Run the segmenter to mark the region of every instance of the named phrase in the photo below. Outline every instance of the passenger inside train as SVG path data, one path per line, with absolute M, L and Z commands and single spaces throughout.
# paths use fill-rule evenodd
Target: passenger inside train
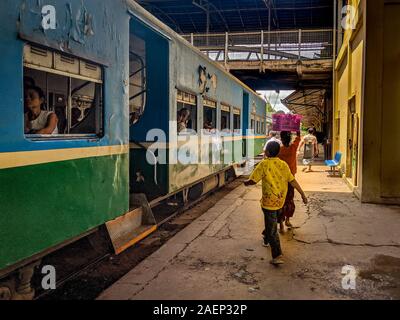
M 58 134 L 57 122 L 58 124 L 58 117 L 54 112 L 50 111 L 43 110 L 43 106 L 45 101 L 45 96 L 42 89 L 36 86 L 28 86 L 25 89 L 24 97 L 25 95 L 25 109 L 27 110 L 25 113 L 25 133 L 30 134 Z
M 187 129 L 188 127 L 188 123 L 190 115 L 190 111 L 188 109 L 184 108 L 178 111 L 177 128 L 178 133 L 183 131 Z
M 207 98 L 204 98 L 203 103 L 204 104 L 203 111 L 203 118 L 204 120 L 203 125 L 203 129 L 210 132 L 215 130 L 216 128 L 216 109 L 217 105 L 216 101 L 211 100 Z
M 62 139 L 66 136 L 80 138 L 87 136 L 103 136 L 104 113 L 103 106 L 103 71 L 100 65 L 84 60 L 62 54 L 48 48 L 40 48 L 27 43 L 24 47 L 24 84 L 25 108 L 24 112 L 25 118 L 25 125 L 24 132 L 28 135 L 32 134 L 57 135 L 57 137 L 43 137 L 39 139 Z M 46 57 L 45 62 L 42 57 Z
M 212 122 L 213 121 L 207 120 L 206 120 L 204 124 L 204 129 L 206 130 L 210 130 L 214 129 Z

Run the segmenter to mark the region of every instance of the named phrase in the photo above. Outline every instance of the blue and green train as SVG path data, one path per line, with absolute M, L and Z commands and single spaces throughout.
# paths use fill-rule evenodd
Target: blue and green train
M 84 0 L 80 1 L 48 0 L 46 4 L 36 0 L 5 0 L 0 3 L 2 26 L 0 33 L 1 64 L 0 81 L 0 298 L 24 299 L 33 297 L 30 281 L 38 261 L 48 254 L 95 231 L 101 226 L 106 226 L 117 253 L 155 230 L 157 224 L 149 209 L 161 199 L 180 194 L 186 202 L 224 184 L 232 169 L 261 153 L 266 131 L 266 107 L 262 98 L 131 0 Z M 30 87 L 40 87 L 44 95 L 42 110 L 57 114 L 58 134 L 38 134 L 26 128 L 24 95 Z M 184 130 L 180 130 L 179 117 L 185 113 Z

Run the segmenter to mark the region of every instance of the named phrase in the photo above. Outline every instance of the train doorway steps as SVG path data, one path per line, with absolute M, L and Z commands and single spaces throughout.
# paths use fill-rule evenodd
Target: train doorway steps
M 112 243 L 115 253 L 118 254 L 146 237 L 157 229 L 157 224 L 149 204 L 144 194 L 132 194 L 130 197 L 130 206 L 135 208 L 124 215 L 106 223 L 106 227 Z

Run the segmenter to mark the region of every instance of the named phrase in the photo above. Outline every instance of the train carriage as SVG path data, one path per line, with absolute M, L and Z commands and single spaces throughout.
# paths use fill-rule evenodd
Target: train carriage
M 130 132 L 132 157 L 144 159 L 154 143 L 154 137 L 148 134 L 151 129 L 160 128 L 167 133 L 154 149 L 158 152 L 163 152 L 167 160 L 168 166 L 150 164 L 143 161 L 132 162 L 131 179 L 141 176 L 148 182 L 146 192 L 150 199 L 175 192 L 237 164 L 243 163 L 247 159 L 262 152 L 262 145 L 265 139 L 266 123 L 265 101 L 256 93 L 228 73 L 218 64 L 206 58 L 201 52 L 150 16 L 146 22 L 138 18 L 132 20 L 134 33 L 133 37 L 140 37 L 146 48 L 145 57 L 141 57 L 151 68 L 155 68 L 154 73 L 147 69 L 146 80 L 146 98 L 139 101 L 146 101 L 145 111 L 140 116 L 131 127 Z M 183 109 L 188 110 L 190 114 L 187 133 L 178 132 L 180 128 L 171 128 L 171 123 L 179 121 L 179 114 Z M 182 150 L 182 145 L 188 148 L 189 158 L 186 165 L 176 159 Z M 144 82 L 136 79 L 136 84 Z M 131 103 L 132 107 L 137 107 L 136 103 Z
M 48 1 L 46 5 L 33 1 L 1 1 L 0 8 L 2 26 L 0 34 L 1 61 L 0 93 L 1 97 L 0 138 L 0 278 L 7 276 L 13 271 L 34 261 L 61 246 L 87 234 L 98 226 L 127 212 L 129 208 L 129 131 L 127 103 L 128 95 L 125 84 L 127 78 L 128 32 L 129 19 L 124 1 Z M 25 128 L 24 89 L 34 86 L 40 87 L 45 96 L 41 109 L 55 112 L 58 117 L 58 134 L 38 134 Z M 4 296 L 23 297 L 32 295 L 29 285 L 29 274 L 22 268 L 16 282 L 3 288 Z
M 186 201 L 201 195 L 224 183 L 232 167 L 262 152 L 262 143 L 266 127 L 265 102 L 255 93 L 132 1 L 85 1 L 49 0 L 44 4 L 35 0 L 1 1 L 0 12 L 3 27 L 0 33 L 1 62 L 0 99 L 0 222 L 0 296 L 13 299 L 32 298 L 34 293 L 29 284 L 36 264 L 44 256 L 105 226 L 116 252 L 120 252 L 154 230 L 159 222 L 150 210 L 158 201 L 179 194 Z M 29 126 L 29 111 L 26 102 L 33 90 L 41 98 L 40 114 L 55 115 L 58 123 L 54 132 L 43 134 Z M 189 113 L 184 130 L 180 130 L 178 118 L 184 108 Z

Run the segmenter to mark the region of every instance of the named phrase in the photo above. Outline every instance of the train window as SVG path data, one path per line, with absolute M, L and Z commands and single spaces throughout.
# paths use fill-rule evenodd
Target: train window
M 240 109 L 234 108 L 233 111 L 234 115 L 233 116 L 233 124 L 234 128 L 232 129 L 236 130 L 240 130 L 241 128 L 240 113 Z
M 207 130 L 211 130 L 216 129 L 216 111 L 217 103 L 214 101 L 204 97 L 203 102 L 203 129 Z
M 254 132 L 255 128 L 255 121 L 254 116 L 251 116 L 251 125 L 250 127 Z
M 258 134 L 259 134 L 261 130 L 260 129 L 260 122 L 258 121 L 256 121 L 256 128 L 255 132 Z
M 71 78 L 71 104 L 70 115 L 67 117 L 69 121 L 67 125 L 70 129 L 70 133 L 87 134 L 101 132 L 101 121 L 102 113 L 100 108 L 94 108 L 92 107 L 101 104 L 101 85 L 85 80 Z
M 144 112 L 146 103 L 147 87 L 146 78 L 146 44 L 144 40 L 134 34 L 130 34 L 129 55 L 129 101 L 130 119 L 130 123 L 132 124 L 136 123 Z
M 190 129 L 196 131 L 197 129 L 197 100 L 195 95 L 178 90 L 177 91 L 177 127 L 178 133 L 183 132 L 187 129 Z
M 221 104 L 221 130 L 223 130 L 227 131 L 231 130 L 230 119 L 230 106 L 223 104 Z
M 37 135 L 46 135 L 51 134 L 52 138 L 75 135 L 79 137 L 83 135 L 98 136 L 103 133 L 102 116 L 103 112 L 102 85 L 102 68 L 98 65 L 46 49 L 37 48 L 27 44 L 24 49 L 24 90 L 25 102 L 24 106 L 25 124 L 24 131 L 28 136 L 41 138 Z

